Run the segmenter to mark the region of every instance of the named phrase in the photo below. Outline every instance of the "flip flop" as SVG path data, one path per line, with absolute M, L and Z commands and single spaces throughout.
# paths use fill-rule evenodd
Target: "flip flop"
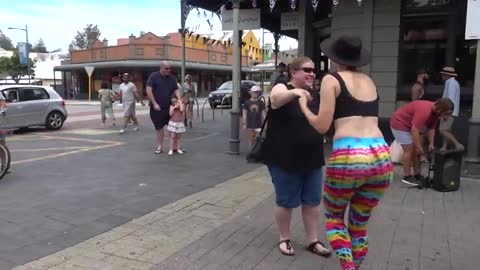
M 164 152 L 162 151 L 164 150 L 160 149 L 157 148 L 154 152 L 156 154 L 160 154 Z
M 308 245 L 305 249 L 310 252 L 323 257 L 328 257 L 331 255 L 331 251 L 328 248 L 327 249 L 323 243 L 317 240 L 317 241 L 314 242 Z M 321 246 L 321 248 L 317 248 L 317 244 Z
M 286 244 L 286 247 L 288 251 L 292 251 L 292 247 L 290 239 L 284 239 L 286 240 L 279 241 L 278 244 L 278 248 L 282 255 L 289 256 L 294 256 L 295 254 L 294 252 L 290 253 L 285 252 L 281 249 L 280 245 L 284 243 Z

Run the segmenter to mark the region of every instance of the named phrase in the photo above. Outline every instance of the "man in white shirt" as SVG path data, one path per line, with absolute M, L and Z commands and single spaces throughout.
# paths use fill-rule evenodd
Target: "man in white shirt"
M 443 143 L 441 148 L 442 152 L 447 150 L 448 142 L 450 142 L 455 146 L 455 150 L 460 151 L 464 150 L 464 146 L 456 139 L 452 132 L 452 126 L 456 117 L 458 117 L 459 113 L 460 105 L 460 86 L 457 80 L 455 79 L 457 76 L 453 67 L 444 67 L 440 73 L 444 82 L 445 80 L 445 86 L 443 94 L 443 97 L 449 98 L 454 104 L 454 108 L 451 116 L 444 117 L 440 120 L 439 129 L 442 135 L 443 139 Z
M 135 106 L 135 101 L 140 102 L 144 107 L 145 105 L 139 97 L 136 86 L 130 81 L 130 77 L 128 73 L 124 73 L 122 78 L 124 82 L 119 86 L 119 90 L 121 94 L 121 98 L 123 106 L 124 112 L 124 127 L 120 130 L 120 134 L 124 133 L 127 127 L 130 118 L 133 122 L 134 126 L 133 130 L 138 132 L 139 128 L 138 125 L 138 121 L 136 117 Z

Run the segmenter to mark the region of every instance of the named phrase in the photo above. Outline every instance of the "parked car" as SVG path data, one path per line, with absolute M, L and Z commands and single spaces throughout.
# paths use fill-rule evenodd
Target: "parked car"
M 217 90 L 213 91 L 209 94 L 209 101 L 211 108 L 215 108 L 219 105 L 221 105 L 223 99 L 223 105 L 232 106 L 232 92 L 233 85 L 232 81 L 227 81 L 222 84 Z M 241 83 L 240 98 L 240 102 L 242 105 L 244 101 L 250 98 L 249 91 L 253 85 L 259 85 L 257 82 L 248 80 L 242 80 Z
M 0 92 L 5 98 L 7 102 L 6 109 L 6 117 L 0 128 L 11 129 L 24 128 L 36 126 L 44 126 L 50 130 L 57 130 L 62 127 L 68 115 L 65 106 L 65 102 L 59 94 L 51 87 L 32 85 L 0 85 Z

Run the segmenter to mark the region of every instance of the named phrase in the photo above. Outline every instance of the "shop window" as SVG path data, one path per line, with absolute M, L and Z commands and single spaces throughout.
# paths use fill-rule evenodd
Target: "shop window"
M 220 58 L 222 63 L 226 63 L 225 64 L 227 63 L 227 56 L 223 54 L 222 54 Z
M 451 1 L 449 0 L 404 0 L 403 2 L 403 6 L 404 14 L 420 13 L 429 12 L 440 12 L 445 11 L 449 8 Z
M 136 50 L 135 51 L 137 56 L 143 56 L 144 54 L 144 49 L 142 48 L 136 48 Z
M 156 55 L 159 56 L 164 56 L 165 54 L 165 48 L 163 47 L 159 47 L 161 48 L 156 48 Z
M 215 62 L 216 62 L 216 54 L 212 53 L 211 55 L 210 53 L 210 61 Z

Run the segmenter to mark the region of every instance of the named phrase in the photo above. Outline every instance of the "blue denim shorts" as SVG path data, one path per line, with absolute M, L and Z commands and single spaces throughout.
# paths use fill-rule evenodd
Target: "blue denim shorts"
M 321 197 L 323 176 L 322 168 L 320 168 L 308 171 L 290 171 L 274 166 L 268 166 L 269 171 L 273 182 L 276 195 L 276 202 L 277 206 L 285 208 L 296 208 L 301 205 L 316 206 L 320 205 L 321 201 Z

